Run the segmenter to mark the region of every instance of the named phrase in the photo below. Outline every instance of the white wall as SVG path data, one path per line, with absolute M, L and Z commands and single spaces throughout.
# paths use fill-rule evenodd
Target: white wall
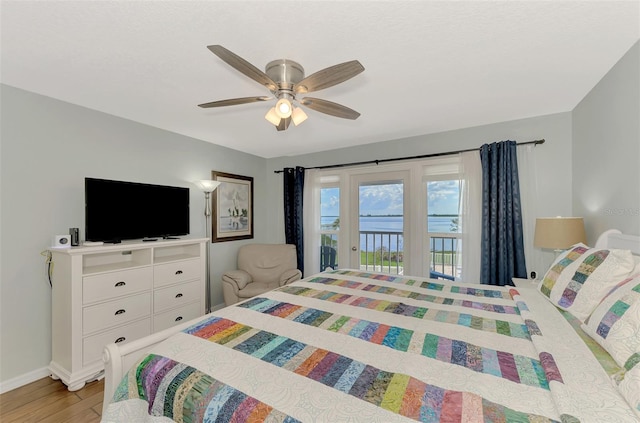
M 571 191 L 572 133 L 571 112 L 556 114 L 493 124 L 372 144 L 298 156 L 269 159 L 267 164 L 269 219 L 276 219 L 268 230 L 269 238 L 284 240 L 282 174 L 273 174 L 274 170 L 298 165 L 308 167 L 438 153 L 464 149 L 479 148 L 482 144 L 506 140 L 513 140 L 523 142 L 545 138 L 545 143 L 536 147 L 536 160 L 538 193 L 537 214 L 528 216 L 531 220 L 541 216 L 572 215 Z M 543 263 L 551 262 L 553 253 L 540 253 Z M 529 264 L 527 270 L 532 270 Z
M 574 146 L 573 151 L 573 208 L 575 214 L 584 216 L 588 239 L 592 243 L 602 231 L 613 228 L 632 234 L 640 234 L 640 42 L 637 42 L 576 107 L 573 113 Z
M 1 151 L 0 186 L 2 213 L 0 217 L 2 261 L 0 287 L 0 381 L 4 383 L 27 373 L 45 369 L 51 358 L 51 296 L 44 259 L 39 253 L 51 246 L 52 237 L 56 234 L 67 234 L 70 227 L 79 227 L 84 234 L 84 176 L 101 178 L 191 187 L 190 209 L 191 234 L 204 237 L 204 194 L 190 183 L 195 180 L 211 178 L 211 169 L 254 177 L 255 241 L 266 242 L 267 219 L 264 211 L 266 204 L 265 159 L 133 122 L 0 84 L 1 109 Z M 248 240 L 211 244 L 212 302 L 214 306 L 223 302 L 220 278 L 223 271 L 236 266 L 236 250 Z

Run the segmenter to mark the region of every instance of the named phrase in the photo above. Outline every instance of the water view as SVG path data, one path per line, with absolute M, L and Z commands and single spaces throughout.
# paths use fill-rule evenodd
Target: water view
M 402 233 L 403 227 L 403 216 L 360 216 L 359 220 L 360 232 L 393 233 Z M 457 215 L 438 215 L 436 216 L 428 216 L 428 231 L 431 233 L 455 233 L 457 226 Z M 451 251 L 455 250 L 456 239 L 445 238 L 442 242 L 432 243 L 431 251 Z M 400 236 L 400 245 L 398 246 L 396 240 L 399 237 L 391 236 L 389 246 L 389 238 L 383 237 L 383 246 L 392 251 L 398 250 L 402 252 L 402 239 Z M 331 229 L 336 221 L 337 216 L 322 216 L 321 221 L 322 229 Z M 366 239 L 364 235 L 361 238 L 360 250 L 365 250 L 366 244 Z

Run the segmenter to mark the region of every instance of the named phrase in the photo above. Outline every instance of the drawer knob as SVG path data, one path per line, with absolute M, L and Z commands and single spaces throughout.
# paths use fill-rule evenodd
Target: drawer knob
M 175 275 L 178 275 L 183 274 L 183 271 L 181 270 L 177 270 L 175 273 Z
M 127 284 L 123 281 L 120 281 L 116 283 L 115 286 L 116 287 L 126 286 L 125 285 Z
M 116 311 L 115 314 L 115 315 L 119 315 L 124 313 L 127 311 L 123 309 L 120 309 Z
M 179 298 L 183 297 L 183 294 L 181 293 L 177 293 L 179 294 L 176 294 L 175 298 Z
M 177 322 L 182 320 L 183 318 L 182 316 L 178 316 L 175 320 Z
M 120 337 L 114 341 L 116 342 L 114 343 L 118 343 L 123 342 L 127 339 L 124 337 Z

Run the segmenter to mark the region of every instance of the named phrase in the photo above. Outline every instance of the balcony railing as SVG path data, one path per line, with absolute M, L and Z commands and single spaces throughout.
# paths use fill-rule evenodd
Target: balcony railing
M 403 232 L 373 231 L 360 231 L 360 270 L 381 272 L 393 274 L 403 274 L 404 269 Z M 435 235 L 428 235 L 430 249 L 429 256 L 429 278 L 453 280 L 461 275 L 458 263 L 458 244 L 459 240 L 456 233 L 439 233 Z M 321 245 L 337 249 L 338 233 L 323 233 Z M 321 248 L 321 265 L 327 265 L 328 253 Z M 336 261 L 332 267 L 340 267 Z
M 430 248 L 430 278 L 453 280 L 460 275 L 459 265 L 457 254 L 459 240 L 456 233 L 448 234 L 441 233 L 436 236 L 432 235 L 428 235 Z
M 360 231 L 360 247 L 361 253 L 360 268 L 364 270 L 396 274 L 403 274 L 403 232 Z

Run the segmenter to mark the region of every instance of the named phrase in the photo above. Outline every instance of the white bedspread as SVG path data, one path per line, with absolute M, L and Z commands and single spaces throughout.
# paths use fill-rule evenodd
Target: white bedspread
M 635 416 L 599 364 L 568 322 L 535 289 L 470 285 L 417 278 L 378 275 L 346 270 L 322 273 L 204 317 L 197 330 L 176 334 L 149 352 L 155 355 L 146 358 L 123 380 L 103 421 L 171 421 L 166 414 L 176 421 L 301 421 L 305 422 L 486 421 L 524 421 L 636 422 Z

